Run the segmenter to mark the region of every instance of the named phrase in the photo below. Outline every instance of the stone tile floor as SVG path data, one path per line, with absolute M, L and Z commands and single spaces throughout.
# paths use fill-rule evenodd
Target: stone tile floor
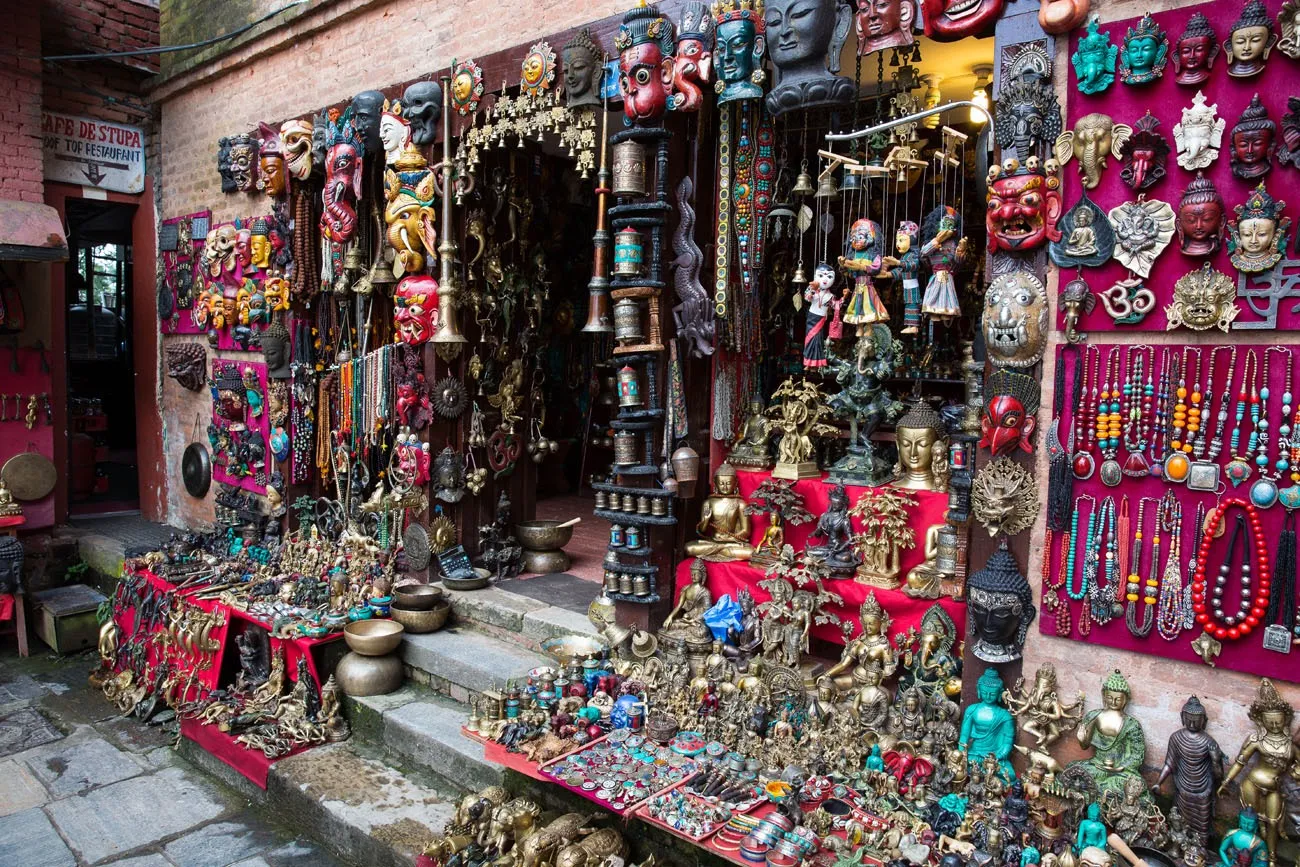
M 61 658 L 39 652 L 24 661 L 8 646 L 0 652 L 0 865 L 31 867 L 228 867 L 338 867 L 339 861 L 312 842 L 299 838 L 260 815 L 246 800 L 188 764 L 171 749 L 171 735 L 160 726 L 146 727 L 120 717 L 85 680 L 96 660 L 93 654 Z

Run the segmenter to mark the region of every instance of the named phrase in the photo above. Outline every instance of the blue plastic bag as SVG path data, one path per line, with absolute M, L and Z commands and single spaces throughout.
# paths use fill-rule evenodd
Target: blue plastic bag
M 733 630 L 737 633 L 741 631 L 742 621 L 742 611 L 738 603 L 732 600 L 729 594 L 725 594 L 705 612 L 703 618 L 716 640 L 727 642 L 728 631 Z

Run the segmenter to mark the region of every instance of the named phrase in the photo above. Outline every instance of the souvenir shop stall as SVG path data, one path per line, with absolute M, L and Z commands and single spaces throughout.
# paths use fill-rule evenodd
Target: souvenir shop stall
M 100 679 L 109 698 L 145 717 L 168 705 L 191 738 L 276 757 L 346 735 L 336 696 L 390 692 L 400 684 L 402 635 L 438 629 L 447 619 L 446 589 L 469 591 L 525 573 L 563 572 L 569 520 L 533 521 L 539 488 L 567 473 L 609 536 L 588 616 L 597 634 L 547 641 L 554 665 L 501 674 L 505 688 L 474 695 L 464 732 L 503 765 L 621 816 L 627 836 L 572 812 L 544 824 L 541 805 L 497 786 L 467 797 L 425 857 L 429 864 L 619 864 L 647 857 L 641 828 L 693 845 L 699 862 L 782 865 L 1264 865 L 1287 859 L 1288 777 L 1300 773 L 1290 705 L 1277 693 L 1300 630 L 1295 603 L 1300 407 L 1293 399 L 1296 346 L 1253 331 L 1294 328 L 1292 234 L 1281 191 L 1300 164 L 1297 3 L 1202 4 L 1102 23 L 1083 0 L 1048 2 L 1034 15 L 993 0 L 726 0 L 637 4 L 612 20 L 499 54 L 221 139 L 217 168 L 228 191 L 249 201 L 249 217 L 216 224 L 203 212 L 164 222 L 159 308 L 169 372 L 182 387 L 211 394 L 211 416 L 196 418 L 182 474 L 190 496 L 214 498 L 218 527 L 132 561 L 102 636 Z M 1159 755 L 1129 703 L 1142 685 L 1113 669 L 1088 694 L 1066 695 L 1050 662 L 1021 674 L 1026 643 L 1067 639 L 1159 657 L 1187 672 L 1181 723 Z M 1244 744 L 1218 744 L 1195 693 L 1208 666 L 1260 675 Z

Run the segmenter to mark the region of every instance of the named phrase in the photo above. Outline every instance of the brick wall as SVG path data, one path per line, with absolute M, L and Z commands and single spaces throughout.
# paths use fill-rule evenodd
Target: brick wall
M 216 144 L 219 136 L 254 128 L 258 121 L 274 122 L 311 113 L 363 90 L 383 88 L 448 66 L 453 58 L 485 55 L 620 12 L 629 5 L 621 0 L 544 0 L 530 4 L 519 0 L 463 5 L 450 4 L 371 3 L 349 0 L 363 9 L 321 30 L 311 16 L 304 16 L 260 41 L 253 42 L 218 61 L 228 71 L 161 99 L 161 216 L 165 218 L 210 208 L 215 222 L 266 210 L 265 198 L 259 195 L 221 194 L 216 165 Z M 199 501 L 186 495 L 178 474 L 180 456 L 191 438 L 195 413 L 210 415 L 210 402 L 205 392 L 195 396 L 165 379 L 162 394 L 164 422 L 164 462 L 171 473 L 167 520 L 179 526 L 207 525 L 213 520 L 212 500 Z
M 40 202 L 43 196 L 40 120 L 42 93 L 40 54 L 41 38 L 39 8 L 35 0 L 17 0 L 0 6 L 0 89 L 7 95 L 0 103 L 0 199 Z

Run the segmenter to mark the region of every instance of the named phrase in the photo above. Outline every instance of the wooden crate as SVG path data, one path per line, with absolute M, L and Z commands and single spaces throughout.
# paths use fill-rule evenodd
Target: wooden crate
M 33 627 L 37 635 L 58 654 L 74 653 L 97 646 L 99 629 L 96 610 L 107 598 L 94 589 L 81 583 L 47 590 L 32 594 L 29 598 L 33 604 Z

